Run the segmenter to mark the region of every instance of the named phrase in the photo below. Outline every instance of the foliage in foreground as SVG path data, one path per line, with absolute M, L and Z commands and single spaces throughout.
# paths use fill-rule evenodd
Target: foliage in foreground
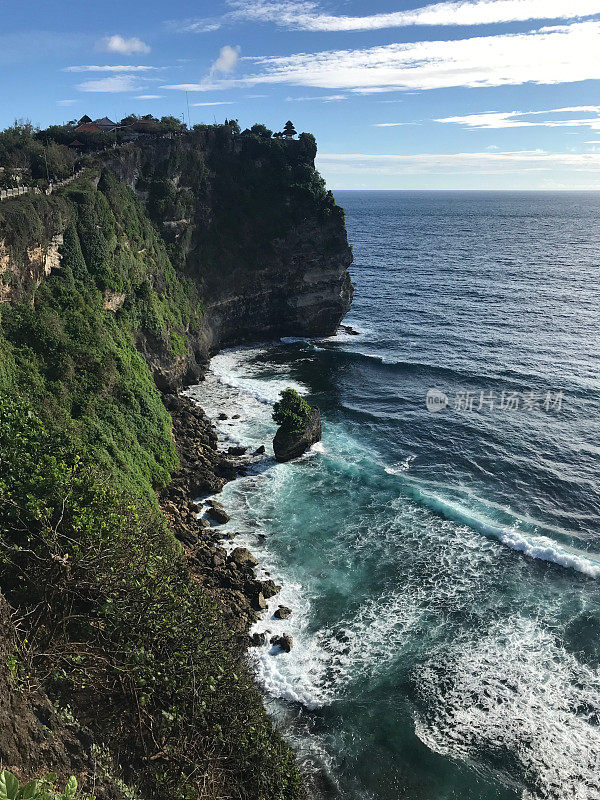
M 9 771 L 5 769 L 0 772 L 0 800 L 73 800 L 77 795 L 77 781 L 73 775 L 67 782 L 63 792 L 53 789 L 56 780 L 56 774 L 51 774 L 42 779 L 31 781 L 22 786 L 18 779 Z
M 119 751 L 121 763 L 134 768 L 125 778 L 137 782 L 143 794 L 158 783 L 164 796 L 180 797 L 195 796 L 290 800 L 302 796 L 292 754 L 272 728 L 244 661 L 243 650 L 223 625 L 220 612 L 192 580 L 179 549 L 158 513 L 144 512 L 115 491 L 89 463 L 45 427 L 40 419 L 23 405 L 0 401 L 0 449 L 4 456 L 0 464 L 0 529 L 4 531 L 0 583 L 8 600 L 29 620 L 27 650 L 22 655 L 28 675 L 47 675 L 44 685 L 50 695 L 78 710 L 86 723 L 102 734 L 110 750 Z
M 301 433 L 310 415 L 311 409 L 310 405 L 306 402 L 296 390 L 288 388 L 280 392 L 281 399 L 274 404 L 273 419 L 278 425 L 282 426 L 285 431 L 289 433 Z

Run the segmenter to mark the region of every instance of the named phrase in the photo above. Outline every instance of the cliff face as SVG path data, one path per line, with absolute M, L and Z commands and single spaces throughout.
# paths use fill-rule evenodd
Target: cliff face
M 104 309 L 118 316 L 143 301 L 143 273 L 148 271 L 153 297 L 173 293 L 155 266 L 169 258 L 178 281 L 193 285 L 198 312 L 164 326 L 138 325 L 135 342 L 149 365 L 159 388 L 166 391 L 196 381 L 209 357 L 222 346 L 284 336 L 324 336 L 333 334 L 351 305 L 353 290 L 348 269 L 352 261 L 342 213 L 313 166 L 317 147 L 308 133 L 293 142 L 236 134 L 227 126 L 212 126 L 183 136 L 148 140 L 111 149 L 97 157 L 98 165 L 89 175 L 85 198 L 76 184 L 56 197 L 25 197 L 4 203 L 0 211 L 0 303 L 33 302 L 37 286 L 54 271 L 60 271 L 65 231 L 74 222 L 80 237 L 90 241 L 84 257 L 105 250 L 104 263 L 112 265 L 93 276 L 103 294 Z M 104 177 L 101 182 L 118 223 L 105 224 L 104 199 L 97 195 L 98 175 L 103 166 L 134 191 L 145 208 L 138 209 Z M 148 215 L 158 230 L 157 244 L 144 229 Z M 127 227 L 132 216 L 136 226 Z
M 333 334 L 351 305 L 353 289 L 348 270 L 352 257 L 345 230 L 343 212 L 335 204 L 314 167 L 316 148 L 313 137 L 304 134 L 299 141 L 281 141 L 234 134 L 223 126 L 179 137 L 123 147 L 106 157 L 106 163 L 116 176 L 136 191 L 167 243 L 173 264 L 196 282 L 203 300 L 204 319 L 201 332 L 201 344 L 207 355 L 220 347 L 259 338 L 276 338 L 282 336 L 320 336 Z

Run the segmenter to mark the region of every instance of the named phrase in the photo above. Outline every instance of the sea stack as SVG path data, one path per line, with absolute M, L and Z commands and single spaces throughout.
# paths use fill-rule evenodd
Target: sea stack
M 275 404 L 273 418 L 280 424 L 273 441 L 273 446 L 275 457 L 279 462 L 287 462 L 301 455 L 313 444 L 321 440 L 321 418 L 319 408 L 311 407 L 298 393 L 291 389 L 287 389 L 281 393 L 281 400 Z

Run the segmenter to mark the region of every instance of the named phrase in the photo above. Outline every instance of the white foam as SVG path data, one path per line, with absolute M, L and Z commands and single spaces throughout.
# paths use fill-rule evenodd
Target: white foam
M 586 553 L 560 544 L 550 537 L 526 533 L 516 527 L 507 528 L 498 526 L 494 521 L 459 503 L 444 498 L 437 494 L 423 490 L 412 483 L 414 495 L 429 508 L 441 514 L 448 519 L 459 524 L 465 525 L 486 536 L 492 536 L 508 547 L 532 558 L 553 563 L 563 567 L 573 569 L 591 578 L 600 578 L 600 555 Z M 388 472 L 393 471 L 395 475 L 400 472 L 388 468 Z
M 310 709 L 328 705 L 351 690 L 358 680 L 371 679 L 394 666 L 397 661 L 408 657 L 408 649 L 418 646 L 419 632 L 426 616 L 430 633 L 435 625 L 430 614 L 449 606 L 456 610 L 469 611 L 484 567 L 489 569 L 495 562 L 499 545 L 464 529 L 451 536 L 451 523 L 432 526 L 429 521 L 414 520 L 419 508 L 409 501 L 400 506 L 391 530 L 412 530 L 414 539 L 408 537 L 405 546 L 413 550 L 420 548 L 426 561 L 438 564 L 429 581 L 419 565 L 413 575 L 405 573 L 400 590 L 367 599 L 333 626 L 314 630 L 311 626 L 312 607 L 320 601 L 318 597 L 309 597 L 310 587 L 297 585 L 293 592 L 284 584 L 283 593 L 272 601 L 274 608 L 281 602 L 294 610 L 293 616 L 282 627 L 295 638 L 292 653 L 273 655 L 268 645 L 254 652 L 258 679 L 264 691 L 273 697 L 301 704 Z M 273 629 L 269 613 L 253 630 Z M 372 550 L 373 544 L 369 539 L 364 546 Z M 376 534 L 378 543 L 385 538 Z
M 552 635 L 533 620 L 514 617 L 500 622 L 491 622 L 487 632 L 478 631 L 463 635 L 433 655 L 414 677 L 426 710 L 418 714 L 415 722 L 417 735 L 431 750 L 451 757 L 487 763 L 494 768 L 500 760 L 511 765 L 512 779 L 518 773 L 526 787 L 526 795 L 539 800 L 600 800 L 600 730 L 597 719 L 600 702 L 600 671 L 581 664 L 558 644 Z
M 408 598 L 399 593 L 366 602 L 351 619 L 343 620 L 333 628 L 324 628 L 315 632 L 309 632 L 310 605 L 302 595 L 300 586 L 296 587 L 296 594 L 284 585 L 281 595 L 277 597 L 276 604 L 288 602 L 293 609 L 292 619 L 278 625 L 294 636 L 294 647 L 290 653 L 274 655 L 268 644 L 254 651 L 259 683 L 272 697 L 303 704 L 306 708 L 313 709 L 329 704 L 347 689 L 351 683 L 373 671 L 380 671 L 386 664 L 398 657 L 401 644 L 419 617 L 419 612 Z M 274 621 L 268 617 L 260 621 L 253 630 L 263 631 L 267 628 L 274 630 Z
M 394 475 L 400 475 L 408 471 L 416 457 L 415 455 L 410 455 L 397 465 L 389 466 L 384 466 L 384 470 L 389 474 Z
M 281 337 L 279 342 L 286 344 L 304 343 L 312 341 L 307 337 Z
M 293 388 L 301 394 L 305 394 L 309 391 L 305 386 L 289 378 L 285 369 L 269 364 L 268 371 L 272 372 L 278 370 L 279 374 L 268 375 L 266 366 L 255 362 L 256 357 L 265 352 L 265 348 L 257 348 L 247 347 L 224 350 L 212 358 L 210 364 L 210 370 L 217 380 L 224 385 L 235 389 L 263 404 L 271 405 L 278 400 L 280 391 L 286 388 Z

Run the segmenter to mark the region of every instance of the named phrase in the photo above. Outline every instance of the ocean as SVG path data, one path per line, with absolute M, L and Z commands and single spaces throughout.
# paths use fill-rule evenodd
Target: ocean
M 245 477 L 227 485 L 220 498 L 234 518 L 224 529 L 232 545 L 246 544 L 283 588 L 254 630 L 291 633 L 295 644 L 290 654 L 276 653 L 267 645 L 250 651 L 267 707 L 286 738 L 295 746 L 312 798 L 360 800 L 598 800 L 600 786 L 600 193 L 384 192 L 337 192 L 354 250 L 355 300 L 345 323 L 354 328 L 329 339 L 293 339 L 225 351 L 214 357 L 206 382 L 189 391 L 213 417 L 224 411 L 229 417 L 217 424 L 223 444 L 267 445 L 266 457 Z M 293 464 L 275 464 L 270 445 L 275 429 L 270 412 L 280 390 L 290 385 L 302 392 L 323 415 L 323 441 Z M 279 603 L 294 610 L 289 621 L 270 616 Z

